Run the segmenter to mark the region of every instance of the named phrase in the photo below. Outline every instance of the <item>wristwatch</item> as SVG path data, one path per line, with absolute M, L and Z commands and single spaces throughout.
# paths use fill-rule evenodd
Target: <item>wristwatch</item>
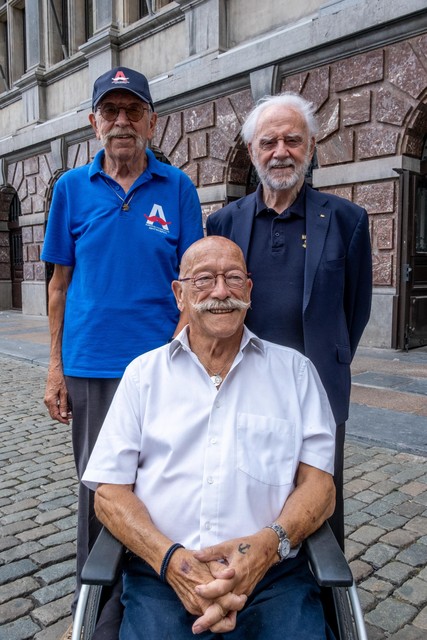
M 281 525 L 275 522 L 270 525 L 268 525 L 264 528 L 271 528 L 278 535 L 279 541 L 277 552 L 279 556 L 279 563 L 286 559 L 290 553 L 291 549 L 291 544 L 286 532 Z

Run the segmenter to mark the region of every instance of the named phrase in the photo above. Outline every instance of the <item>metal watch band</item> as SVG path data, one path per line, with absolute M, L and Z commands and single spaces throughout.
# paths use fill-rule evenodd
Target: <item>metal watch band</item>
M 266 526 L 265 528 L 270 528 L 275 531 L 280 541 L 288 537 L 285 530 L 283 528 L 279 523 L 275 522 L 271 524 Z
M 280 524 L 275 522 L 270 525 L 268 525 L 264 528 L 270 528 L 275 532 L 278 537 L 279 541 L 277 552 L 279 559 L 279 563 L 286 559 L 289 554 L 291 550 L 290 542 L 286 532 Z

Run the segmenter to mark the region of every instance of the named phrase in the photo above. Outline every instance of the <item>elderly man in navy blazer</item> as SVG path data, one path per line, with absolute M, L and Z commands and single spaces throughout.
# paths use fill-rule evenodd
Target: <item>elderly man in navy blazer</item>
M 372 287 L 371 248 L 367 213 L 364 209 L 340 197 L 315 191 L 304 180 L 314 152 L 317 127 L 313 105 L 297 94 L 286 93 L 263 98 L 249 115 L 242 128 L 242 135 L 260 179 L 257 191 L 208 216 L 207 234 L 226 236 L 238 244 L 243 251 L 253 283 L 252 306 L 246 317 L 246 325 L 261 338 L 295 348 L 310 358 L 315 365 L 327 392 L 337 426 L 335 466 L 335 481 L 337 492 L 337 508 L 330 522 L 338 541 L 344 548 L 343 481 L 343 453 L 346 421 L 348 417 L 351 383 L 350 365 L 370 314 Z

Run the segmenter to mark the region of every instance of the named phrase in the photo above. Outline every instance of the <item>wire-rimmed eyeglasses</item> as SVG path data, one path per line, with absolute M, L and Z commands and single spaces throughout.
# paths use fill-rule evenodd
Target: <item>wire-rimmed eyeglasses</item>
M 128 119 L 132 122 L 137 122 L 141 120 L 144 115 L 145 111 L 149 111 L 149 108 L 145 107 L 141 104 L 132 104 L 128 106 L 114 104 L 114 103 L 107 102 L 98 106 L 97 108 L 100 112 L 102 117 L 109 122 L 116 120 L 121 110 L 124 110 Z
M 223 276 L 226 285 L 231 289 L 242 289 L 246 283 L 251 274 L 238 270 L 233 270 L 225 273 L 220 272 L 215 274 L 210 272 L 204 272 L 192 277 L 179 279 L 179 282 L 191 282 L 194 286 L 200 290 L 213 290 L 216 285 L 217 276 Z

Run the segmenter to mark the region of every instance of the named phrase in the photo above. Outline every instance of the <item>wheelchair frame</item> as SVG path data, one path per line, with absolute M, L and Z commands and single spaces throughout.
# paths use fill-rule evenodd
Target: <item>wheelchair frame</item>
M 335 620 L 329 620 L 337 636 L 337 640 L 368 640 L 361 607 L 353 577 L 348 563 L 327 522 L 326 522 L 304 542 L 313 575 L 324 593 L 332 597 L 335 616 Z M 83 568 L 81 579 L 82 584 L 73 624 L 72 640 L 91 640 L 96 624 L 102 587 L 113 585 L 119 574 L 124 549 L 121 543 L 104 527 L 98 537 Z

